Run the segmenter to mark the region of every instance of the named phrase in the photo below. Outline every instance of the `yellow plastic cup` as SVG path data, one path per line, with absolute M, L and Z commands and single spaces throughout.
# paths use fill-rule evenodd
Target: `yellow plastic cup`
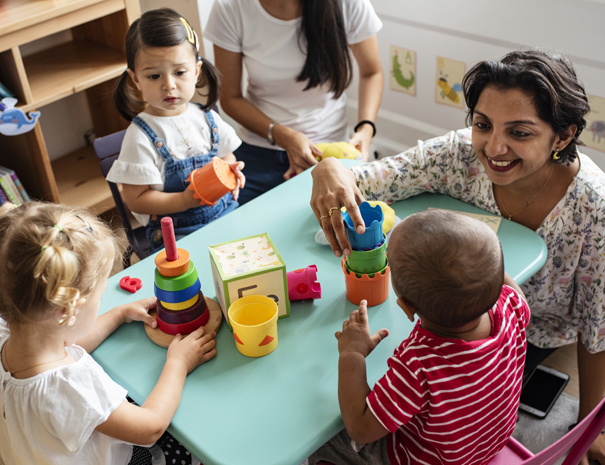
M 275 301 L 269 297 L 258 295 L 249 295 L 236 300 L 228 309 L 228 316 L 232 326 L 237 349 L 241 354 L 251 357 L 260 357 L 269 354 L 276 348 L 278 343 L 277 330 L 278 307 Z

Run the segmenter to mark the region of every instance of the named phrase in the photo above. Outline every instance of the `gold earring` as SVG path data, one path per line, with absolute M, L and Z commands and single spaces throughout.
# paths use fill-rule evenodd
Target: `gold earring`
M 556 151 L 552 154 L 552 158 L 555 160 L 559 160 L 560 158 L 559 153 L 560 152 Z

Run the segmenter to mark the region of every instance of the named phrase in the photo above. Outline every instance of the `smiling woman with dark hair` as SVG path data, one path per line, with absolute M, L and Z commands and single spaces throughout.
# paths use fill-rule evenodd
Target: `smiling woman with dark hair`
M 372 200 L 397 201 L 425 192 L 445 194 L 523 225 L 537 232 L 547 244 L 548 256 L 545 265 L 522 286 L 532 313 L 531 321 L 527 329 L 528 347 L 525 375 L 530 376 L 536 366 L 558 347 L 578 341 L 578 366 L 580 381 L 580 402 L 579 419 L 584 418 L 601 400 L 605 391 L 605 294 L 603 279 L 605 264 L 605 174 L 585 155 L 578 151 L 579 137 L 586 124 L 585 116 L 589 110 L 586 94 L 570 62 L 564 57 L 539 50 L 510 53 L 497 62 L 482 62 L 473 67 L 464 78 L 463 85 L 471 127 L 429 140 L 399 155 L 348 170 L 337 160 L 324 159 L 312 172 L 314 181 L 311 206 L 337 256 L 349 253 L 350 248 L 340 215 L 326 215 L 331 208 L 345 206 L 359 229 L 364 226 L 356 206 L 365 198 Z M 605 465 L 605 436 L 600 434 L 586 457 L 597 459 Z

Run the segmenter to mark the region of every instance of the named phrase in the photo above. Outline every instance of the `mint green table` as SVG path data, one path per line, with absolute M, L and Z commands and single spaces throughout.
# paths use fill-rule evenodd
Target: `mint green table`
M 203 294 L 215 297 L 209 258 L 208 245 L 253 235 L 262 232 L 268 232 L 290 271 L 313 264 L 317 265 L 323 298 L 313 301 L 294 301 L 291 305 L 291 317 L 278 320 L 279 344 L 274 352 L 262 358 L 248 358 L 237 352 L 232 334 L 224 322 L 217 337 L 217 356 L 191 373 L 187 378 L 180 406 L 168 430 L 206 465 L 297 465 L 343 427 L 337 400 L 337 342 L 333 335 L 356 307 L 346 299 L 344 278 L 339 261 L 329 247 L 316 244 L 313 238 L 319 227 L 309 205 L 311 186 L 310 172 L 306 172 L 180 241 L 178 246 L 188 250 L 200 274 Z M 166 349 L 157 346 L 148 339 L 141 323 L 132 323 L 121 327 L 94 352 L 93 356 L 114 380 L 124 386 L 135 401 L 142 403 L 154 387 L 165 361 Z M 518 282 L 524 282 L 544 264 L 547 254 L 545 244 L 535 233 L 503 218 L 499 231 L 507 272 Z M 370 332 L 386 327 L 391 333 L 367 359 L 368 381 L 371 387 L 387 370 L 386 361 L 396 347 L 411 332 L 412 326 L 396 304 L 396 298 L 392 290 L 386 303 L 369 309 Z M 155 264 L 152 256 L 112 277 L 101 302 L 101 313 L 121 304 L 152 295 Z M 485 212 L 450 198 L 438 195 L 425 194 L 392 205 L 401 219 L 414 212 L 434 207 L 479 213 Z M 144 287 L 134 295 L 120 289 L 118 282 L 125 275 L 141 279 Z

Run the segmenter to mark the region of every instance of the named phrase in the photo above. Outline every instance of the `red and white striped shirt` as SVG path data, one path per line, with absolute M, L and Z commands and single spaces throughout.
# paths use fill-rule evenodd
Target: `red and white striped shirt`
M 392 465 L 407 464 L 486 464 L 503 448 L 514 429 L 521 390 L 526 348 L 526 329 L 530 316 L 530 311 L 525 301 L 510 287 L 504 285 L 499 300 L 490 311 L 492 330 L 489 338 L 470 342 L 440 337 L 423 328 L 417 323 L 409 338 L 403 341 L 388 361 L 389 369 L 367 397 L 367 404 L 381 424 L 391 432 L 388 439 L 389 457 Z

